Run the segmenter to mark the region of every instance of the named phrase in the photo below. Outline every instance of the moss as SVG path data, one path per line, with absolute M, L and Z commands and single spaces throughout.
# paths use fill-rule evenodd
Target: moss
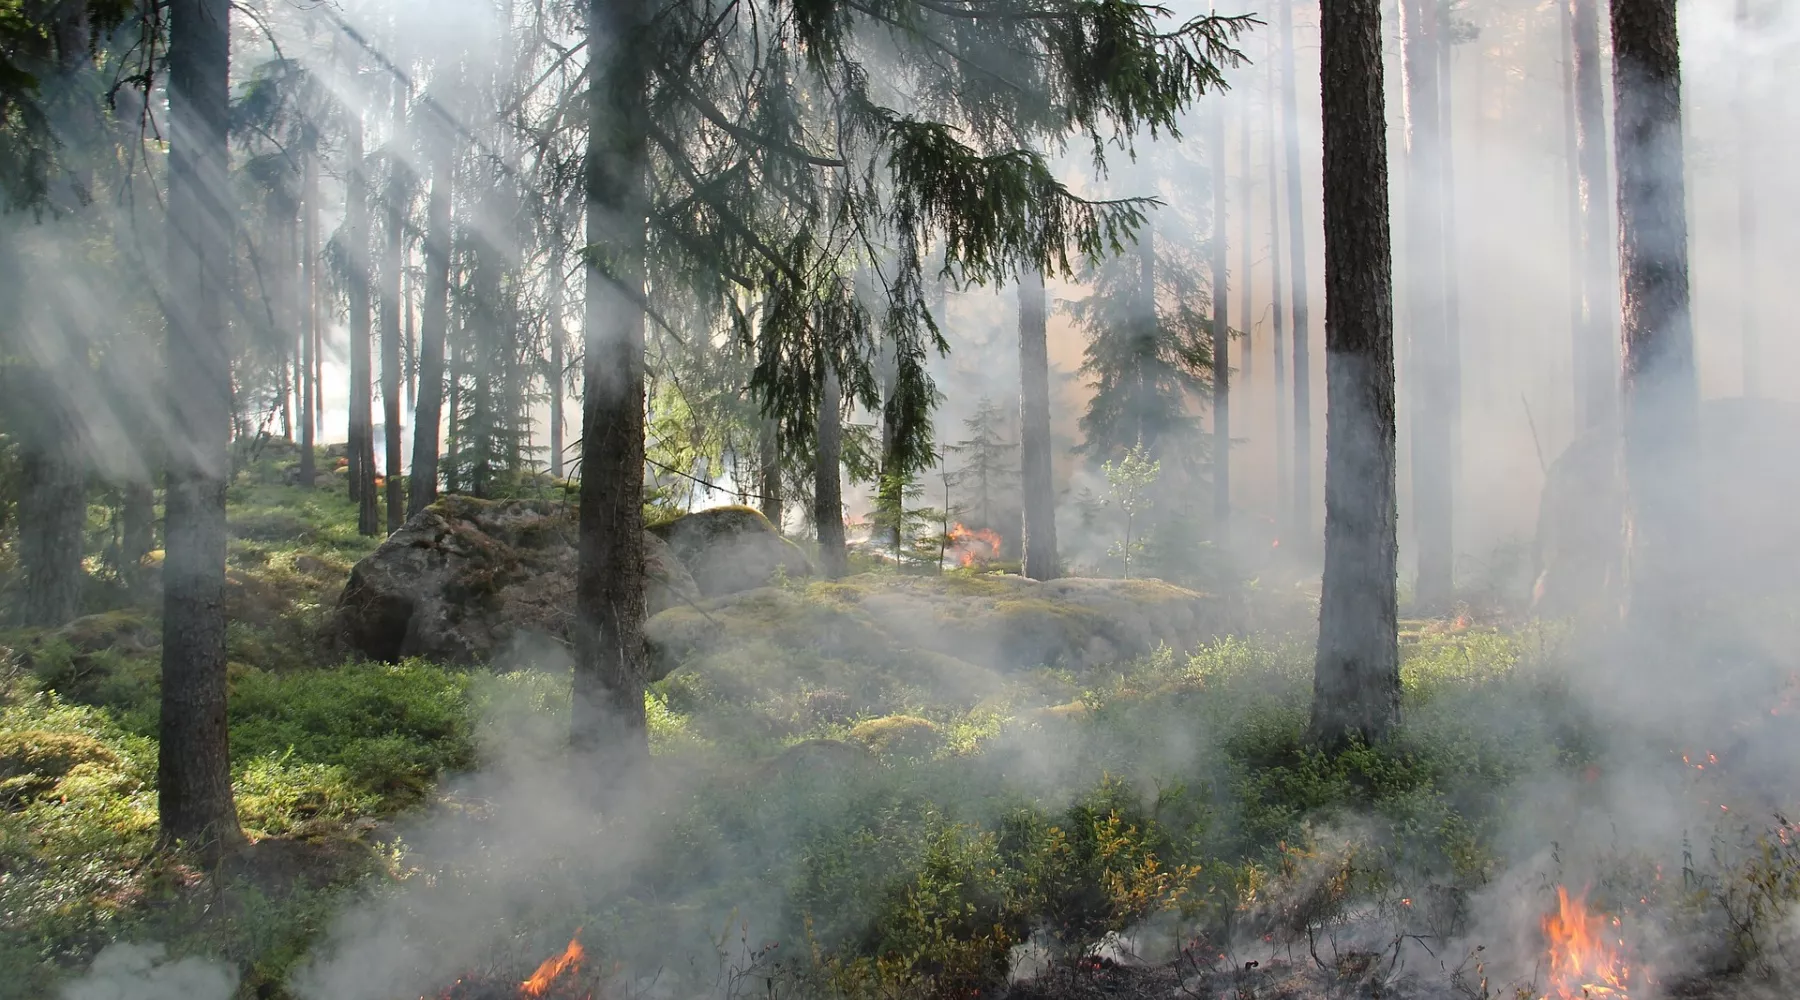
M 895 715 L 864 721 L 851 728 L 849 735 L 854 740 L 881 754 L 907 757 L 928 756 L 942 745 L 943 737 L 940 727 L 930 720 L 914 716 Z
M 0 731 L 0 801 L 18 801 L 41 794 L 56 785 L 59 780 L 81 765 L 117 766 L 119 756 L 100 739 L 84 733 L 51 731 L 40 729 L 9 730 Z

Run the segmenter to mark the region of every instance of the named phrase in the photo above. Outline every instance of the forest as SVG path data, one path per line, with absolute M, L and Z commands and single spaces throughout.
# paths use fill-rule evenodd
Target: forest
M 1795 186 L 1800 7 L 1777 0 L 145 0 L 0 0 L 0 1000 L 1773 1000 L 1800 983 L 1800 391 L 1778 291 L 1800 253 Z

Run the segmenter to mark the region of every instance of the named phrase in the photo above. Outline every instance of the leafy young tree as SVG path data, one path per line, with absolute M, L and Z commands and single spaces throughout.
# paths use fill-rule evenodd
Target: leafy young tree
M 1134 446 L 1115 462 L 1110 460 L 1103 464 L 1102 472 L 1107 482 L 1107 503 L 1122 515 L 1122 538 L 1111 546 L 1108 553 L 1121 560 L 1124 578 L 1131 579 L 1133 557 L 1142 553 L 1145 543 L 1141 533 L 1134 531 L 1153 503 L 1151 493 L 1162 473 L 1162 461 L 1151 459 L 1148 451 L 1142 444 Z
M 1321 10 L 1327 383 L 1326 515 L 1324 560 L 1310 736 L 1318 744 L 1335 749 L 1356 738 L 1371 743 L 1386 738 L 1398 722 L 1400 706 L 1396 571 L 1395 436 L 1392 269 L 1382 55 L 1381 9 L 1378 0 L 1323 0 Z

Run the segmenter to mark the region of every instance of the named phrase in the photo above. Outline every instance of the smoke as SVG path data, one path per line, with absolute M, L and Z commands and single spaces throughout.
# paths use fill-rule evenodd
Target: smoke
M 164 946 L 116 943 L 107 946 L 96 957 L 84 976 L 62 987 L 59 997 L 63 1000 L 230 1000 L 239 979 L 234 971 L 197 957 L 168 958 Z

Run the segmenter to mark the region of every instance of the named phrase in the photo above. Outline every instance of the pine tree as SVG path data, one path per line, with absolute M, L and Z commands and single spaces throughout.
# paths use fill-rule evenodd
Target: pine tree
M 418 360 L 418 391 L 415 404 L 413 452 L 409 482 L 408 514 L 415 514 L 436 500 L 439 483 L 440 430 L 443 417 L 452 247 L 452 191 L 455 168 L 452 137 L 441 96 L 430 102 L 430 113 L 425 130 L 425 151 L 431 173 L 424 238 L 425 274 Z
M 967 436 L 951 447 L 950 451 L 964 457 L 952 480 L 963 489 L 966 500 L 958 506 L 969 515 L 975 527 L 996 530 L 1002 527 L 998 513 L 1003 503 L 1009 503 L 1019 477 L 1016 444 L 1006 439 L 1006 420 L 1004 411 L 988 397 L 981 397 L 972 416 L 963 421 Z M 946 510 L 953 505 L 946 499 Z
M 1140 235 L 1137 254 L 1108 259 L 1089 274 L 1095 292 L 1070 304 L 1070 313 L 1089 338 L 1080 372 L 1089 378 L 1093 393 L 1079 424 L 1084 439 L 1078 450 L 1096 462 L 1119 458 L 1136 446 L 1157 457 L 1190 452 L 1200 443 L 1191 406 L 1210 391 L 1213 359 L 1208 341 L 1210 305 L 1193 268 L 1167 243 L 1159 256 L 1152 232 L 1147 226 Z
M 1677 637 L 1693 613 L 1685 578 L 1689 569 L 1699 473 L 1698 392 L 1688 287 L 1688 243 L 1681 117 L 1679 49 L 1675 0 L 1612 0 L 1611 16 L 1614 57 L 1615 132 L 1621 257 L 1624 463 L 1629 501 L 1629 616 L 1640 637 Z
M 1283 108 L 1289 236 L 1292 346 L 1293 411 L 1292 532 L 1297 543 L 1311 549 L 1313 503 L 1310 356 L 1309 289 L 1301 174 L 1294 36 L 1292 12 L 1293 0 L 1279 0 L 1279 31 L 1281 38 L 1281 95 Z
M 162 839 L 208 849 L 226 848 L 241 840 L 232 794 L 226 712 L 225 499 L 231 407 L 230 347 L 222 308 L 231 231 L 221 194 L 228 185 L 227 119 L 229 54 L 228 5 L 224 0 L 171 0 L 169 37 L 170 149 L 168 211 L 170 234 L 168 251 L 174 283 L 168 333 L 169 404 L 174 433 L 168 471 L 158 782 L 159 819 Z
M 1321 0 L 1327 384 L 1326 516 L 1324 564 L 1310 736 L 1319 745 L 1335 749 L 1354 739 L 1372 743 L 1386 738 L 1398 723 L 1400 704 L 1396 574 L 1395 433 L 1392 267 L 1382 55 L 1381 8 L 1378 0 Z

